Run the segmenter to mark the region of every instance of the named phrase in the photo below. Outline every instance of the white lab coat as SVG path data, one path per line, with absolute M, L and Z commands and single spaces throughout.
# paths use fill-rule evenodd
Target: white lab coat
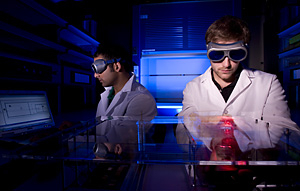
M 118 139 L 119 140 L 126 140 L 126 142 L 134 142 L 130 140 L 133 136 L 134 132 L 137 128 L 137 120 L 150 120 L 154 118 L 157 114 L 157 110 L 156 103 L 153 97 L 147 89 L 136 81 L 134 74 L 124 86 L 121 91 L 117 93 L 109 106 L 108 105 L 109 101 L 107 97 L 112 87 L 107 87 L 105 91 L 101 95 L 101 99 L 98 104 L 96 115 L 96 118 L 100 121 L 96 128 L 97 141 L 94 139 L 94 135 L 89 135 L 89 142 L 112 142 L 116 143 Z M 77 140 L 78 142 L 82 141 L 83 142 L 87 141 L 87 136 L 77 136 Z
M 105 91 L 101 95 L 101 99 L 99 103 L 97 108 L 96 117 L 103 116 L 122 116 L 149 117 L 153 117 L 157 115 L 156 103 L 153 97 L 147 89 L 136 81 L 134 74 L 124 86 L 121 91 L 117 93 L 109 106 L 108 105 L 108 101 L 107 97 L 112 87 L 107 87 Z
M 235 122 L 242 132 L 247 133 L 247 137 L 238 132 L 234 132 L 242 151 L 249 150 L 253 148 L 270 148 L 274 147 L 282 136 L 285 129 L 287 128 L 296 132 L 290 139 L 296 147 L 299 147 L 299 127 L 290 118 L 290 112 L 285 98 L 284 91 L 279 81 L 275 75 L 269 74 L 261 71 L 248 69 L 243 69 L 236 85 L 227 102 L 225 102 L 220 92 L 212 80 L 210 67 L 204 74 L 197 77 L 187 84 L 183 92 L 183 108 L 179 116 L 188 116 L 192 113 L 196 112 L 201 115 L 229 115 L 233 116 Z

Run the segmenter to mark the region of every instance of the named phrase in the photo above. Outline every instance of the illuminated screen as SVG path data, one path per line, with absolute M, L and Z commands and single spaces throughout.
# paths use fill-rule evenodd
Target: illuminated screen
M 35 95 L 29 95 L 25 94 L 19 95 L 11 94 L 7 95 L 3 94 L 0 94 L 0 132 L 17 129 L 37 126 L 54 125 L 54 123 L 46 95 L 45 94 Z
M 77 83 L 90 84 L 90 76 L 87 74 L 80 73 L 74 72 L 72 72 L 71 78 L 72 78 L 71 80 L 72 82 Z
M 153 95 L 157 102 L 168 102 L 181 103 L 183 98 L 183 91 L 187 83 L 205 72 L 210 65 L 210 62 L 206 55 L 206 51 L 193 52 L 175 51 L 167 54 L 163 50 L 159 53 L 155 52 L 151 53 L 148 53 L 141 58 L 141 77 L 140 75 L 141 82 L 151 93 Z
M 296 69 L 294 70 L 293 71 L 293 79 L 295 80 L 299 80 L 300 78 L 300 69 Z

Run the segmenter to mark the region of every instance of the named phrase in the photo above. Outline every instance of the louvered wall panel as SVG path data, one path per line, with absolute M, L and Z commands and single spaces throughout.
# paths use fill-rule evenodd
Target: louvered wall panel
M 139 38 L 141 50 L 149 49 L 157 51 L 182 50 L 194 50 L 205 49 L 205 42 L 204 38 L 206 30 L 212 22 L 224 15 L 234 15 L 234 0 L 222 0 L 218 1 L 208 1 L 180 3 L 159 4 L 141 5 L 139 13 L 140 19 Z
M 183 29 L 184 19 L 182 18 L 162 18 L 160 19 L 149 19 L 145 24 L 145 49 L 152 49 L 152 48 L 161 50 L 170 48 L 175 49 L 183 49 Z
M 211 20 L 215 18 L 197 17 L 190 17 L 188 21 L 188 35 L 187 33 L 188 39 L 188 44 L 187 49 L 205 49 L 206 47 L 205 38 L 205 34 L 206 30 L 210 25 L 213 21 Z

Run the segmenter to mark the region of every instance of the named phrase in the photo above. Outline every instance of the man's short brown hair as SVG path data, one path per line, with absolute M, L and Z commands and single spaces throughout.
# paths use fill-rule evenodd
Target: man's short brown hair
M 205 35 L 206 45 L 210 42 L 225 41 L 232 41 L 230 40 L 238 41 L 242 41 L 247 44 L 250 40 L 250 32 L 247 23 L 241 19 L 237 17 L 229 15 L 226 15 L 217 20 L 211 24 L 209 28 L 207 30 Z

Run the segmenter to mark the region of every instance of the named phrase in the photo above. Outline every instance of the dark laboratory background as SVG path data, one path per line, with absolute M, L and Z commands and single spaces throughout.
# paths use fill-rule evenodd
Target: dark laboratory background
M 125 47 L 132 54 L 132 60 L 136 63 L 135 72 L 139 81 L 150 90 L 159 105 L 181 104 L 182 98 L 182 92 L 186 83 L 205 71 L 209 62 L 203 55 L 205 49 L 204 34 L 209 25 L 215 20 L 224 15 L 233 15 L 241 17 L 248 22 L 252 33 L 249 52 L 249 57 L 246 62 L 250 67 L 276 74 L 282 83 L 295 121 L 299 120 L 300 100 L 300 67 L 299 63 L 300 27 L 299 0 L 212 0 L 188 1 L 154 0 L 110 1 L 74 0 L 11 0 L 1 2 L 0 59 L 1 63 L 0 76 L 1 90 L 39 90 L 46 91 L 49 99 L 51 109 L 54 116 L 62 116 L 67 113 L 87 110 L 88 117 L 93 117 L 103 87 L 95 80 L 90 66 L 93 61 L 93 54 L 100 43 L 116 43 Z M 172 111 L 168 112 L 161 115 L 173 115 Z

